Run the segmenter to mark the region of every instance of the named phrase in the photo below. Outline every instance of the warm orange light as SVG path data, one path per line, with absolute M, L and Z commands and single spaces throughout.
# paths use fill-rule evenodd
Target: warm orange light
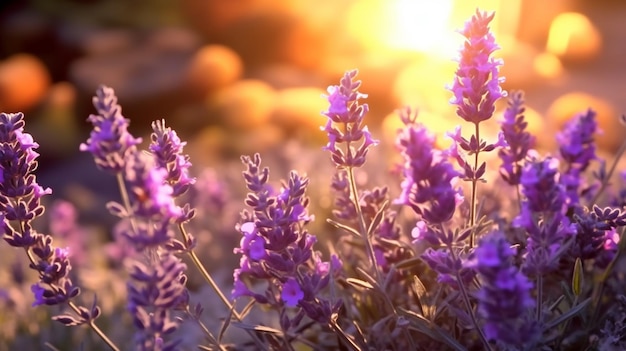
M 602 38 L 599 31 L 587 17 L 579 13 L 574 13 L 570 12 L 561 14 L 556 17 L 551 24 L 547 43 L 546 47 L 547 51 L 557 56 L 572 60 L 583 61 L 593 58 L 597 55 L 601 47 Z
M 517 28 L 517 21 L 519 14 L 520 0 L 511 0 L 504 5 L 499 0 L 369 0 L 360 0 L 354 2 L 350 8 L 347 18 L 348 33 L 367 48 L 376 49 L 381 48 L 419 52 L 425 52 L 447 58 L 453 57 L 461 44 L 463 38 L 455 31 L 463 27 L 464 21 L 473 15 L 478 7 L 484 11 L 496 11 L 497 15 L 492 27 L 493 32 L 505 35 L 514 35 Z

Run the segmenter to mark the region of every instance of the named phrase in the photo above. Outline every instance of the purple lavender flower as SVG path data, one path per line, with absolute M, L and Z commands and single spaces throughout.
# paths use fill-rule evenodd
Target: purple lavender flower
M 80 288 L 73 283 L 70 277 L 71 266 L 69 258 L 70 252 L 66 249 L 54 247 L 52 236 L 39 233 L 32 227 L 32 222 L 43 214 L 45 210 L 41 203 L 42 196 L 51 194 L 51 190 L 40 186 L 34 173 L 37 167 L 37 159 L 39 155 L 35 150 L 38 146 L 30 134 L 24 132 L 25 124 L 22 113 L 10 114 L 0 113 L 0 167 L 2 179 L 0 183 L 0 217 L 2 221 L 3 239 L 12 246 L 25 249 L 31 260 L 30 267 L 39 273 L 39 281 L 31 286 L 35 299 L 33 305 L 56 305 L 66 303 L 80 294 Z M 100 308 L 94 303 L 91 308 L 73 305 L 76 316 L 66 314 L 54 316 L 53 319 L 68 326 L 86 323 L 97 318 L 100 314 Z
M 92 123 L 94 127 L 87 142 L 80 145 L 80 151 L 89 151 L 94 157 L 95 163 L 99 169 L 114 173 L 118 173 L 123 170 L 127 157 L 134 152 L 137 144 L 141 143 L 141 138 L 134 138 L 128 131 L 129 120 L 124 118 L 113 89 L 105 86 L 100 86 L 97 91 L 96 95 L 93 99 L 93 104 L 98 114 L 89 116 L 87 120 Z
M 594 205 L 593 210 L 588 210 L 582 206 L 574 209 L 575 212 L 573 216 L 577 231 L 575 242 L 572 246 L 569 256 L 574 258 L 589 259 L 595 259 L 602 256 L 599 261 L 601 266 L 607 256 L 612 256 L 613 252 L 611 246 L 613 234 L 617 228 L 626 225 L 626 214 L 619 209 L 610 207 L 602 208 Z
M 515 186 L 520 184 L 520 180 L 523 163 L 529 151 L 534 147 L 535 139 L 531 134 L 526 131 L 527 123 L 524 118 L 524 96 L 522 91 L 516 91 L 511 94 L 508 101 L 508 106 L 504 113 L 504 117 L 501 123 L 501 128 L 504 139 L 506 142 L 506 146 L 499 149 L 498 154 L 502 161 L 502 165 L 500 168 L 500 173 L 503 179 L 511 185 Z
M 359 104 L 359 99 L 368 97 L 358 91 L 362 81 L 353 81 L 359 71 L 353 70 L 345 73 L 338 86 L 329 86 L 327 98 L 330 104 L 329 109 L 322 114 L 328 117 L 327 124 L 320 129 L 328 134 L 329 142 L 324 149 L 331 152 L 331 158 L 338 167 L 361 167 L 364 163 L 370 146 L 378 144 L 378 141 L 373 139 L 367 127 L 362 125 L 364 116 L 368 111 L 368 104 Z M 345 150 L 341 149 L 336 144 L 345 144 Z
M 327 324 L 332 314 L 338 311 L 339 305 L 330 303 L 318 294 L 328 285 L 332 273 L 341 269 L 337 258 L 329 263 L 322 262 L 313 246 L 317 240 L 315 236 L 308 233 L 304 226 L 314 218 L 307 213 L 308 200 L 305 196 L 308 179 L 292 172 L 286 184 L 278 191 L 268 184 L 269 178 L 269 169 L 260 167 L 261 159 L 257 153 L 253 158 L 243 156 L 242 160 L 247 167 L 244 177 L 249 191 L 245 203 L 253 210 L 252 214 L 245 211 L 242 215 L 244 222 L 237 227 L 243 236 L 239 247 L 233 251 L 237 254 L 241 254 L 240 267 L 234 271 L 234 288 L 232 292 L 233 297 L 249 296 L 255 299 L 258 303 L 267 304 L 281 310 L 281 326 L 285 329 L 297 326 L 304 313 L 316 321 Z M 264 294 L 254 292 L 253 285 L 254 281 L 269 281 Z M 299 311 L 293 319 L 289 319 L 284 312 L 284 307 L 294 307 Z
M 476 271 L 482 285 L 475 295 L 478 301 L 478 313 L 484 320 L 484 331 L 488 340 L 516 347 L 531 344 L 533 328 L 527 317 L 529 311 L 535 304 L 531 296 L 533 285 L 513 264 L 513 258 L 516 252 L 506 240 L 501 232 L 494 232 L 482 238 L 468 261 L 466 262 L 466 266 Z
M 567 123 L 563 131 L 557 135 L 557 140 L 560 146 L 559 150 L 562 159 L 566 165 L 566 169 L 562 175 L 562 181 L 566 188 L 567 199 L 570 206 L 575 206 L 579 201 L 579 188 L 582 182 L 581 178 L 582 174 L 587 168 L 592 160 L 596 160 L 594 136 L 597 130 L 596 113 L 590 109 L 584 114 L 578 115 L 573 119 Z
M 149 149 L 155 156 L 158 166 L 166 169 L 168 173 L 167 180 L 169 184 L 173 187 L 173 196 L 177 197 L 183 194 L 195 183 L 195 178 L 189 177 L 189 169 L 191 166 L 188 155 L 183 154 L 183 149 L 186 143 L 181 141 L 176 132 L 170 128 L 165 126 L 165 120 L 152 122 L 153 133 L 151 135 L 151 142 Z
M 524 167 L 521 177 L 522 192 L 525 197 L 520 213 L 514 221 L 515 225 L 525 230 L 528 235 L 524 266 L 525 272 L 530 275 L 540 275 L 545 274 L 557 268 L 558 261 L 573 238 L 576 232 L 576 228 L 565 215 L 566 209 L 566 196 L 564 187 L 559 183 L 558 160 L 548 158 L 542 161 L 533 160 Z
M 499 48 L 489 28 L 489 24 L 496 13 L 490 14 L 477 10 L 475 14 L 460 33 L 467 39 L 460 53 L 459 63 L 454 82 L 450 89 L 454 95 L 450 102 L 457 106 L 457 114 L 466 121 L 477 124 L 492 117 L 495 107 L 495 102 L 500 98 L 506 96 L 506 92 L 501 89 L 500 84 L 504 81 L 499 75 L 499 66 L 502 65 L 502 61 L 490 57 L 493 52 Z
M 187 278 L 184 273 L 187 266 L 171 253 L 166 252 L 145 263 L 138 261 L 134 262 L 130 272 L 131 280 L 128 284 L 128 308 L 133 317 L 133 321 L 138 331 L 135 335 L 136 350 L 151 350 L 167 351 L 179 350 L 178 346 L 182 340 L 176 339 L 165 341 L 166 336 L 178 328 L 178 323 L 172 320 L 171 314 L 174 309 L 188 304 L 188 294 L 185 287 Z
M 410 116 L 412 112 L 408 108 L 401 111 L 401 116 L 405 122 L 406 126 L 401 132 L 397 140 L 397 145 L 404 159 L 402 191 L 395 203 L 409 206 L 427 222 L 432 225 L 443 223 L 450 220 L 455 212 L 459 195 L 459 191 L 453 187 L 453 181 L 461 174 L 455 171 L 442 152 L 434 148 L 435 139 L 422 124 L 416 123 L 415 118 Z
M 169 226 L 178 220 L 183 214 L 181 208 L 176 205 L 173 196 L 173 189 L 167 182 L 167 170 L 156 166 L 154 160 L 150 155 L 137 152 L 126 160 L 126 167 L 124 173 L 124 178 L 129 189 L 130 213 L 125 213 L 118 204 L 109 207 L 124 217 L 131 217 L 135 227 L 123 234 L 132 242 L 138 251 L 142 251 L 147 247 L 156 247 L 168 244 L 174 235 Z

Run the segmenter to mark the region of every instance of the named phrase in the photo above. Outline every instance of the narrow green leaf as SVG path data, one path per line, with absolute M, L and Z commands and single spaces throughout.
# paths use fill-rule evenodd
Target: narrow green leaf
M 412 311 L 399 307 L 398 310 L 406 316 L 412 323 L 409 328 L 424 334 L 435 340 L 445 343 L 451 348 L 457 351 L 466 351 L 468 350 L 453 337 L 444 330 L 424 317 Z
M 399 262 L 394 266 L 398 269 L 407 269 L 415 267 L 419 265 L 419 264 L 423 262 L 420 257 L 413 257 Z
M 423 299 L 427 292 L 427 291 L 424 285 L 419 278 L 415 275 L 413 277 L 413 288 L 419 299 L 421 303 Z
M 353 286 L 358 288 L 373 289 L 374 287 L 369 283 L 365 281 L 355 278 L 347 278 L 346 281 L 349 284 Z
M 365 270 L 360 267 L 356 267 L 356 271 L 361 275 L 362 275 L 365 280 L 372 285 L 373 288 L 376 288 L 380 290 L 380 287 L 378 283 L 375 278 L 374 278 L 368 273 Z
M 588 298 L 579 304 L 573 307 L 565 313 L 559 316 L 553 320 L 546 324 L 546 331 L 557 326 L 563 322 L 573 317 L 580 312 L 590 304 L 592 298 Z
M 247 330 L 251 330 L 275 335 L 279 337 L 284 337 L 283 332 L 277 329 L 266 326 L 258 325 L 253 325 L 245 323 L 239 322 L 232 322 L 232 325 L 239 328 Z
M 575 296 L 577 297 L 581 295 L 583 280 L 583 271 L 581 258 L 577 257 L 575 262 L 573 275 L 572 282 L 572 290 Z
M 385 201 L 379 210 L 376 214 L 369 227 L 367 231 L 368 238 L 369 237 L 371 237 L 376 229 L 380 224 L 384 218 L 384 212 L 386 209 L 389 201 Z
M 331 219 L 327 219 L 327 222 L 332 225 L 339 229 L 342 229 L 346 231 L 356 237 L 358 237 L 360 238 L 361 236 L 358 231 L 351 227 L 340 223 Z

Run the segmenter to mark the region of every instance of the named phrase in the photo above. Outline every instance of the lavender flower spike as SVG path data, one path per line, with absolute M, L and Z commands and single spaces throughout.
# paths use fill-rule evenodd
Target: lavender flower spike
M 170 128 L 165 126 L 165 120 L 152 122 L 153 133 L 151 135 L 151 142 L 149 149 L 155 156 L 158 166 L 164 168 L 168 171 L 167 181 L 173 188 L 173 196 L 177 197 L 183 194 L 195 183 L 195 178 L 189 177 L 189 169 L 191 166 L 188 155 L 183 154 L 183 148 L 187 143 L 181 141 L 176 132 Z
M 589 109 L 586 113 L 578 115 L 573 119 L 567 123 L 563 131 L 557 135 L 557 140 L 560 146 L 559 150 L 561 157 L 566 162 L 566 169 L 562 176 L 562 182 L 566 188 L 568 205 L 573 208 L 579 201 L 579 188 L 582 182 L 581 178 L 582 174 L 588 167 L 591 161 L 597 159 L 594 138 L 597 128 L 596 114 L 593 110 Z
M 522 168 L 522 162 L 527 157 L 528 151 L 534 147 L 535 139 L 526 129 L 528 124 L 524 119 L 524 94 L 520 91 L 516 91 L 509 96 L 508 106 L 504 113 L 504 117 L 501 123 L 501 128 L 504 139 L 506 142 L 506 146 L 498 150 L 498 154 L 502 161 L 500 169 L 500 173 L 503 179 L 511 185 L 515 186 L 520 184 Z
M 525 318 L 530 310 L 535 304 L 531 296 L 532 283 L 513 264 L 513 258 L 516 252 L 506 240 L 501 232 L 494 232 L 482 238 L 466 265 L 466 266 L 475 270 L 481 283 L 481 289 L 475 294 L 478 301 L 478 313 L 484 320 L 484 332 L 488 340 L 511 346 L 520 346 L 527 345 L 532 339 L 533 325 Z
M 406 125 L 397 138 L 397 145 L 404 159 L 402 190 L 400 197 L 394 203 L 408 205 L 430 225 L 443 223 L 451 219 L 455 212 L 457 203 L 461 200 L 459 191 L 453 188 L 453 181 L 460 175 L 447 160 L 442 152 L 434 148 L 435 139 L 422 124 L 417 123 L 409 108 L 400 111 L 401 117 Z
M 501 89 L 500 85 L 503 81 L 503 77 L 499 77 L 499 67 L 503 61 L 489 57 L 493 52 L 499 48 L 488 26 L 493 18 L 495 13 L 488 14 L 477 10 L 475 14 L 460 33 L 467 38 L 460 53 L 459 64 L 453 84 L 450 89 L 455 96 L 449 101 L 457 107 L 457 114 L 466 121 L 477 124 L 492 117 L 495 107 L 495 102 L 500 98 L 506 96 L 506 92 Z
M 141 143 L 141 138 L 134 138 L 128 131 L 129 120 L 123 117 L 113 89 L 105 86 L 100 86 L 97 91 L 96 95 L 93 99 L 93 104 L 99 114 L 95 115 L 90 115 L 87 120 L 92 123 L 94 127 L 87 142 L 80 145 L 80 151 L 89 151 L 94 157 L 97 167 L 102 170 L 114 173 L 118 173 L 123 170 L 126 158 L 133 152 L 137 144 Z
M 321 113 L 328 117 L 327 124 L 320 129 L 328 133 L 329 141 L 324 149 L 330 151 L 333 162 L 340 167 L 359 167 L 363 165 L 370 146 L 378 144 L 378 141 L 373 139 L 366 125 L 362 127 L 364 115 L 368 112 L 368 104 L 359 104 L 358 100 L 368 96 L 357 91 L 362 82 L 354 79 L 359 71 L 353 70 L 345 73 L 338 86 L 329 86 L 327 98 L 330 104 L 327 111 Z M 346 145 L 345 151 L 336 146 L 343 143 Z M 357 147 L 354 143 L 360 143 Z
M 522 192 L 526 199 L 522 204 L 521 212 L 513 224 L 524 229 L 528 236 L 524 263 L 523 267 L 526 274 L 540 276 L 550 272 L 557 268 L 560 257 L 566 252 L 566 246 L 576 233 L 576 226 L 572 224 L 565 214 L 567 210 L 565 189 L 559 181 L 558 160 L 549 158 L 542 161 L 532 161 L 524 167 L 521 178 Z

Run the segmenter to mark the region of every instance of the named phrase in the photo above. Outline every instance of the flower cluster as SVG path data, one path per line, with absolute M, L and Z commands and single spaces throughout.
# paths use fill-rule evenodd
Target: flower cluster
M 39 155 L 35 150 L 39 145 L 35 142 L 30 134 L 24 132 L 25 122 L 21 113 L 11 114 L 0 113 L 0 195 L 0 217 L 4 240 L 12 246 L 24 249 L 30 261 L 30 267 L 39 273 L 39 281 L 30 288 L 36 298 L 32 305 L 58 305 L 68 303 L 80 293 L 80 288 L 73 283 L 70 274 L 72 268 L 69 258 L 70 252 L 65 248 L 54 247 L 52 236 L 38 232 L 33 227 L 33 221 L 44 213 L 44 208 L 41 204 L 42 197 L 51 193 L 50 188 L 45 189 L 38 184 L 34 172 L 38 166 L 37 159 Z M 92 321 L 100 315 L 100 309 L 94 304 L 90 309 L 72 304 L 76 316 L 64 314 L 53 318 L 67 325 L 77 325 Z
M 136 149 L 136 145 L 142 142 L 141 138 L 135 138 L 128 131 L 129 120 L 123 117 L 120 106 L 117 102 L 117 98 L 113 89 L 105 86 L 100 86 L 97 91 L 96 95 L 93 99 L 93 104 L 98 114 L 89 116 L 88 120 L 94 127 L 87 142 L 80 145 L 80 150 L 89 152 L 93 155 L 95 162 L 99 169 L 114 173 L 118 173 L 122 171 L 125 165 L 125 161 Z
M 364 163 L 370 146 L 375 145 L 379 142 L 373 139 L 367 127 L 362 125 L 364 116 L 368 111 L 368 104 L 359 104 L 359 100 L 368 96 L 358 91 L 362 81 L 354 80 L 357 74 L 357 69 L 345 73 L 338 86 L 329 86 L 327 98 L 330 104 L 329 109 L 322 113 L 328 117 L 327 124 L 321 129 L 328 134 L 329 142 L 325 149 L 331 152 L 331 158 L 338 167 L 361 167 Z M 337 144 L 345 144 L 345 151 L 339 148 Z
M 168 252 L 164 252 L 160 254 L 153 254 L 153 258 L 148 262 L 134 261 L 130 269 L 131 281 L 128 285 L 128 309 L 132 315 L 134 324 L 138 331 L 135 336 L 136 349 L 142 351 L 168 351 L 179 350 L 178 346 L 182 340 L 178 339 L 165 340 L 166 336 L 177 329 L 178 324 L 171 316 L 173 310 L 188 305 L 188 294 L 185 287 L 187 279 L 185 274 L 186 266 L 175 256 Z
M 342 266 L 335 256 L 330 263 L 321 261 L 320 253 L 312 249 L 317 240 L 315 236 L 307 232 L 303 226 L 314 218 L 307 213 L 308 200 L 305 196 L 308 179 L 292 172 L 287 183 L 277 193 L 269 183 L 269 168 L 261 168 L 261 157 L 257 154 L 253 157 L 241 157 L 247 168 L 244 177 L 249 191 L 246 203 L 254 212 L 243 214 L 244 222 L 239 226 L 239 230 L 243 235 L 240 246 L 234 252 L 241 255 L 240 267 L 234 271 L 234 282 L 233 297 L 249 296 L 254 298 L 257 302 L 274 306 L 299 307 L 299 312 L 293 319 L 281 318 L 281 326 L 285 331 L 296 326 L 305 314 L 310 318 L 325 325 L 329 323 L 332 314 L 337 312 L 341 302 L 334 303 L 321 297 L 320 293 L 329 283 L 333 272 L 337 272 Z M 253 286 L 245 282 L 250 278 L 269 283 L 264 294 L 253 292 Z
M 397 146 L 404 160 L 402 171 L 404 178 L 401 185 L 402 191 L 395 203 L 409 206 L 428 223 L 434 225 L 447 222 L 453 217 L 457 205 L 461 200 L 459 189 L 454 189 L 454 181 L 460 175 L 448 161 L 446 155 L 441 151 L 434 148 L 435 138 L 424 126 L 416 121 L 417 116 L 412 114 L 410 108 L 399 111 L 406 127 L 400 133 L 397 139 Z
M 534 160 L 527 163 L 522 172 L 521 178 L 522 192 L 525 197 L 519 216 L 515 219 L 514 224 L 524 229 L 528 237 L 527 241 L 524 267 L 528 275 L 540 275 L 548 273 L 557 268 L 560 257 L 567 251 L 567 247 L 576 234 L 576 227 L 570 221 L 566 215 L 566 196 L 565 189 L 559 181 L 558 160 L 547 157 L 544 161 Z
M 508 106 L 504 113 L 503 119 L 501 123 L 502 134 L 506 145 L 498 150 L 498 154 L 502 162 L 500 169 L 500 173 L 503 179 L 509 184 L 515 186 L 519 185 L 521 176 L 522 164 L 529 152 L 534 146 L 535 142 L 535 138 L 526 130 L 527 126 L 524 116 L 524 96 L 522 91 L 518 91 L 511 93 L 508 102 Z
M 557 140 L 560 146 L 559 149 L 560 155 L 566 166 L 566 170 L 562 174 L 562 182 L 565 186 L 566 190 L 568 205 L 572 207 L 579 202 L 579 193 L 582 180 L 581 178 L 582 174 L 588 167 L 591 161 L 596 159 L 594 136 L 597 130 L 596 114 L 593 110 L 589 109 L 586 113 L 578 115 L 567 123 L 563 131 L 557 135 Z
M 174 308 L 187 303 L 185 266 L 168 248 L 174 244 L 174 234 L 170 227 L 175 223 L 181 223 L 193 217 L 193 212 L 188 206 L 184 209 L 176 205 L 174 197 L 183 194 L 194 181 L 188 174 L 189 162 L 187 157 L 181 154 L 184 145 L 173 131 L 165 127 L 164 123 L 154 122 L 151 148 L 152 154 L 139 152 L 135 146 L 141 141 L 127 132 L 128 122 L 122 115 L 113 88 L 101 87 L 94 98 L 94 105 L 100 115 L 90 115 L 89 120 L 95 125 L 87 144 L 81 144 L 81 150 L 91 152 L 98 168 L 116 173 L 120 181 L 124 204 L 111 202 L 107 206 L 110 212 L 126 221 L 121 234 L 133 248 L 134 253 L 128 286 L 128 308 L 138 329 L 135 339 L 138 350 L 176 350 L 180 339 L 165 341 L 164 336 L 175 330 L 178 324 L 171 319 L 171 312 Z
M 529 309 L 536 305 L 531 297 L 532 284 L 525 275 L 520 272 L 513 264 L 513 257 L 517 254 L 500 231 L 496 231 L 482 238 L 466 264 L 477 272 L 481 287 L 475 294 L 478 301 L 478 313 L 484 320 L 484 329 L 487 339 L 515 347 L 531 344 L 533 336 L 532 323 L 526 319 Z
M 494 17 L 495 13 L 488 14 L 477 10 L 475 15 L 465 25 L 461 33 L 466 39 L 463 47 L 460 53 L 459 64 L 451 90 L 455 96 L 450 100 L 452 104 L 457 105 L 457 114 L 466 121 L 477 124 L 492 117 L 495 109 L 495 102 L 500 98 L 506 96 L 506 92 L 501 89 L 500 84 L 504 81 L 499 75 L 499 67 L 503 61 L 489 57 L 499 48 L 489 28 L 489 24 Z
M 326 175 L 334 172 L 331 187 L 334 203 L 315 178 L 293 170 L 280 185 L 271 184 L 269 168 L 261 165 L 261 155 L 243 156 L 246 209 L 235 219 L 241 203 L 237 200 L 236 177 L 221 183 L 227 176 L 205 171 L 196 183 L 184 142 L 163 120 L 154 122 L 147 152 L 137 150 L 141 139 L 131 136 L 112 88 L 100 87 L 93 101 L 98 114 L 88 117 L 95 127 L 81 150 L 91 152 L 99 169 L 115 174 L 121 191 L 121 203 L 110 202 L 106 209 L 121 219 L 113 231 L 120 263 L 96 264 L 101 246 L 77 229 L 75 209 L 63 201 L 51 207 L 50 229 L 69 243 L 69 248 L 56 247 L 36 224 L 44 212 L 43 199 L 52 192 L 36 183 L 37 144 L 25 130 L 23 114 L 0 114 L 0 224 L 4 241 L 26 253 L 5 266 L 12 272 L 0 275 L 0 350 L 37 348 L 6 341 L 5 316 L 29 316 L 29 320 L 11 330 L 47 330 L 22 295 L 28 288 L 20 263 L 26 259 L 39 278 L 31 287 L 35 305 L 51 305 L 71 311 L 52 318 L 66 325 L 87 325 L 114 351 L 120 350 L 105 334 L 117 334 L 122 342 L 133 342 L 136 350 L 174 351 L 196 346 L 203 350 L 401 350 L 502 350 L 623 349 L 626 323 L 623 256 L 626 251 L 626 191 L 611 184 L 618 162 L 607 167 L 596 153 L 593 138 L 598 126 L 592 109 L 574 118 L 558 135 L 559 149 L 554 157 L 540 155 L 545 150 L 533 150 L 534 138 L 527 130 L 522 92 L 514 92 L 504 113 L 499 140 L 492 144 L 480 138 L 479 124 L 492 117 L 496 100 L 506 94 L 500 87 L 499 61 L 490 57 L 497 47 L 488 26 L 494 15 L 477 11 L 461 32 L 466 37 L 452 89 L 459 117 L 475 125 L 474 135 L 462 138 L 460 127 L 450 134 L 454 142 L 449 150 L 437 150 L 434 138 L 409 107 L 398 112 L 404 125 L 397 133 L 396 144 L 402 163 L 384 184 L 376 184 L 388 171 L 374 162 L 367 163 L 369 148 L 377 143 L 363 122 L 368 110 L 354 70 L 345 73 L 338 86 L 328 87 L 325 127 L 332 164 Z M 113 313 L 99 318 L 111 329 L 101 330 L 95 323 L 101 312 L 95 298 L 90 308 L 75 304 L 81 290 L 71 280 L 84 279 L 86 286 L 98 287 L 97 279 L 71 271 L 78 250 L 83 261 L 94 270 L 107 269 L 107 277 L 126 276 L 126 318 L 114 314 L 123 310 L 123 293 L 99 294 L 101 304 Z M 220 269 L 235 266 L 231 301 L 195 252 L 214 253 L 231 244 L 238 265 L 220 252 Z M 177 255 L 185 255 L 216 296 L 209 296 L 196 280 L 187 291 L 187 266 Z M 479 162 L 479 153 L 497 150 L 503 165 L 490 169 L 490 162 Z M 471 199 L 466 207 L 458 178 L 471 182 Z M 602 163 L 591 186 L 584 182 L 594 160 Z M 210 299 L 218 297 L 227 315 L 219 316 Z M 325 241 L 331 258 L 325 262 L 317 241 Z M 332 216 L 325 222 L 314 221 L 313 213 Z M 291 157 L 282 157 L 281 166 L 293 166 Z M 249 335 L 245 339 L 230 331 L 235 327 Z M 516 193 L 519 206 L 505 206 Z M 476 197 L 479 180 L 487 195 Z M 308 192 L 320 194 L 319 201 L 309 201 Z M 610 205 L 602 208 L 596 200 L 606 197 Z M 498 167 L 503 180 L 489 178 Z M 206 232 L 225 234 L 221 237 L 204 238 Z M 184 318 L 195 325 L 180 329 Z M 188 225 L 201 241 L 187 234 Z M 211 315 L 203 314 L 204 306 L 211 306 Z M 617 154 L 617 160 L 626 150 L 626 142 Z M 367 177 L 357 178 L 357 172 L 367 172 Z M 227 163 L 213 169 L 231 169 Z M 69 342 L 58 349 L 75 348 Z M 189 204 L 186 192 L 194 189 Z M 248 302 L 242 310 L 237 302 Z

